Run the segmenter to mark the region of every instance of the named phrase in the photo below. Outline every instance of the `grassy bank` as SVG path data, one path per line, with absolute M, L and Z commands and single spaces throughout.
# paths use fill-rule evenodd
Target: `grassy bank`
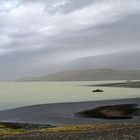
M 112 124 L 94 125 L 74 125 L 57 127 L 41 128 L 35 128 L 28 130 L 24 128 L 13 128 L 10 126 L 4 125 L 3 123 L 1 124 L 0 125 L 0 140 L 19 140 L 17 139 L 24 140 L 28 139 L 33 140 L 47 139 L 51 138 L 51 140 L 56 139 L 56 140 L 60 138 L 65 140 L 65 139 L 69 140 L 73 135 L 75 138 L 75 139 L 79 139 L 82 135 L 82 137 L 84 136 L 85 137 L 80 139 L 86 140 L 93 140 L 90 138 L 94 138 L 95 136 L 102 135 L 100 136 L 105 135 L 109 132 L 113 132 L 112 133 L 111 135 L 115 134 L 119 132 L 124 132 L 126 136 L 127 135 L 134 135 L 130 133 L 133 132 L 136 138 L 138 135 L 140 128 L 140 124 Z M 136 133 L 135 131 L 136 129 Z M 87 139 L 86 138 L 87 136 Z
M 13 136 L 27 133 L 27 130 L 23 129 L 17 129 L 9 127 L 6 125 L 5 126 L 2 122 L 2 124 L 0 124 L 0 137 L 11 136 Z

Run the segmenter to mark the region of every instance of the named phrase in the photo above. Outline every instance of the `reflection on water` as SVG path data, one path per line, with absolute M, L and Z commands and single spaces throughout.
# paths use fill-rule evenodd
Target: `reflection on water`
M 0 85 L 0 110 L 17 107 L 30 105 L 37 104 L 51 103 L 62 102 L 69 102 L 86 101 L 103 100 L 114 99 L 118 99 L 131 98 L 140 97 L 140 89 L 138 88 L 122 88 L 116 87 L 118 88 L 112 87 L 100 87 L 101 89 L 105 92 L 101 93 L 96 92 L 94 93 L 92 92 L 93 90 L 99 88 L 99 87 L 95 87 L 85 86 L 86 85 L 90 85 L 114 82 L 115 81 L 111 81 L 103 82 L 105 81 L 100 82 L 86 81 L 79 81 L 77 82 L 1 82 Z M 121 81 L 117 81 L 115 82 L 119 82 Z

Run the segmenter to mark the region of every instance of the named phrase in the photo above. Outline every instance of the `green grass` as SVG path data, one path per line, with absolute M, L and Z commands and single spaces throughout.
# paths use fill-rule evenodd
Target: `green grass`
M 134 124 L 128 125 L 130 124 L 102 124 L 98 125 L 100 124 L 97 125 L 93 124 L 95 125 L 90 124 L 92 125 L 73 125 L 61 126 L 49 128 L 43 129 L 38 130 L 38 132 L 42 133 L 57 132 L 72 132 L 87 131 L 96 131 L 103 130 L 112 129 L 123 128 L 127 128 L 135 126 L 137 124 L 132 125 Z
M 63 132 L 71 132 L 88 131 L 95 131 L 111 129 L 123 128 L 127 128 L 135 126 L 136 124 L 132 125 L 134 124 L 108 124 L 92 125 L 73 125 L 63 126 L 48 128 L 35 129 L 31 130 L 21 129 L 17 129 L 11 128 L 3 124 L 0 124 L 0 137 L 2 137 L 22 135 L 27 134 L 25 135 L 38 134 L 47 134 L 51 132 L 51 133 L 60 132 L 60 133 Z
M 14 129 L 7 126 L 3 124 L 0 124 L 0 137 L 5 136 L 11 136 L 23 134 L 27 133 L 27 130 L 21 129 Z

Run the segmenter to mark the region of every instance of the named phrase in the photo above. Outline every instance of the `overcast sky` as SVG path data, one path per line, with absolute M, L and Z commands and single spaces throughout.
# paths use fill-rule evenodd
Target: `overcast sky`
M 28 75 L 41 74 L 41 69 L 45 69 L 46 73 L 51 73 L 51 66 L 56 65 L 56 69 L 61 63 L 83 57 L 105 54 L 114 52 L 119 51 L 135 50 L 140 49 L 140 0 L 0 0 L 0 79 L 9 79 Z

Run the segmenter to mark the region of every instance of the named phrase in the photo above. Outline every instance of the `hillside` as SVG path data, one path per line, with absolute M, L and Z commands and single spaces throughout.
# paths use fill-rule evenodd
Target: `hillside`
M 46 75 L 39 77 L 37 77 L 23 78 L 16 81 L 88 81 L 105 80 L 140 80 L 140 70 L 121 70 L 105 69 L 91 69 L 89 70 L 77 70 L 63 71 L 61 72 L 48 75 Z

